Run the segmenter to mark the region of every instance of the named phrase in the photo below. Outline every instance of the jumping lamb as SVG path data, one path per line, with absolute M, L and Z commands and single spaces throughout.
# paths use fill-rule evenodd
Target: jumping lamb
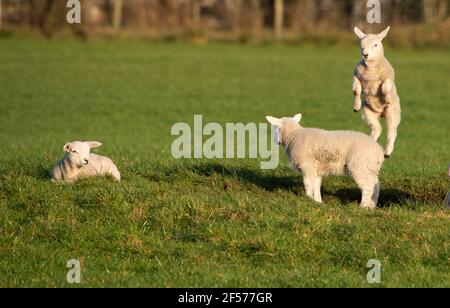
M 381 135 L 382 129 L 380 122 L 381 117 L 386 118 L 388 135 L 385 153 L 385 157 L 389 158 L 392 154 L 397 136 L 397 131 L 401 121 L 401 112 L 400 99 L 397 93 L 395 82 L 395 73 L 393 68 L 384 55 L 384 50 L 382 41 L 387 35 L 391 27 L 389 27 L 379 34 L 366 34 L 356 27 L 354 28 L 355 33 L 361 40 L 361 53 L 363 58 L 357 65 L 353 76 L 354 112 L 362 110 L 363 120 L 369 125 L 372 130 L 371 136 L 377 141 Z
M 267 121 L 274 126 L 274 142 L 283 146 L 293 169 L 302 172 L 307 196 L 320 203 L 322 202 L 321 191 L 322 178 L 326 176 L 348 174 L 352 176 L 362 191 L 361 207 L 373 209 L 377 206 L 380 190 L 379 172 L 384 161 L 384 156 L 382 147 L 368 135 L 352 131 L 328 131 L 312 128 L 304 128 L 299 124 L 302 116 L 298 114 L 292 118 L 275 118 L 270 116 L 266 117 Z
M 81 142 L 77 141 L 75 142 L 68 143 L 64 146 L 63 150 L 65 154 L 64 158 L 57 163 L 52 172 L 52 182 L 63 182 L 72 183 L 78 181 L 79 179 L 97 176 L 110 176 L 119 181 L 121 180 L 121 176 L 116 166 L 110 158 L 90 153 L 91 149 L 100 147 L 102 144 L 98 142 Z

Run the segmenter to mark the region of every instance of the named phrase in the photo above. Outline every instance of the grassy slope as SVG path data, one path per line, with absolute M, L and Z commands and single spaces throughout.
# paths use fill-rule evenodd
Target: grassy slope
M 80 257 L 83 268 L 83 286 L 217 286 L 226 287 L 245 286 L 284 287 L 321 286 L 368 286 L 365 280 L 367 259 L 378 258 L 383 266 L 383 286 L 450 286 L 450 236 L 449 213 L 440 208 L 449 186 L 445 174 L 449 151 L 448 92 L 450 59 L 447 52 L 388 50 L 387 54 L 396 68 L 404 115 L 396 151 L 383 170 L 382 209 L 370 212 L 358 208 L 359 193 L 352 181 L 346 178 L 327 178 L 323 187 L 325 205 L 314 204 L 305 197 L 301 179 L 288 169 L 284 158 L 278 171 L 259 171 L 258 161 L 247 160 L 215 161 L 175 161 L 170 158 L 171 126 L 180 121 L 191 123 L 193 114 L 204 114 L 204 122 L 262 122 L 266 114 L 283 116 L 303 112 L 305 126 L 369 131 L 359 116 L 352 114 L 351 74 L 358 57 L 358 48 L 324 48 L 265 46 L 199 46 L 134 42 L 94 43 L 0 40 L 0 286 L 65 286 L 66 260 Z M 63 142 L 78 139 L 103 141 L 104 147 L 97 152 L 111 156 L 117 162 L 125 180 L 119 184 L 100 179 L 88 180 L 72 186 L 55 185 L 48 182 L 48 173 L 61 154 Z

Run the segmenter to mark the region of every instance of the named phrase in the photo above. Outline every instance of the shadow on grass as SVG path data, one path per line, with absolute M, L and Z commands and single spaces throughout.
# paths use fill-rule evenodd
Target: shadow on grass
M 183 166 L 184 169 L 199 175 L 208 177 L 214 174 L 218 174 L 224 177 L 233 177 L 248 183 L 251 183 L 267 191 L 285 190 L 293 192 L 297 194 L 304 194 L 302 177 L 297 175 L 288 176 L 272 175 L 246 167 L 236 167 L 222 165 L 218 163 L 206 163 Z M 406 191 L 393 188 L 385 188 L 381 190 L 379 202 L 379 207 L 385 208 L 395 205 L 400 205 L 408 203 L 420 201 L 425 203 L 430 202 L 430 198 L 420 198 Z M 326 196 L 332 196 L 338 199 L 344 204 L 353 203 L 359 203 L 361 199 L 361 191 L 357 188 L 355 183 L 355 188 L 342 188 L 332 192 L 327 190 L 322 186 L 322 194 Z
M 50 165 L 39 164 L 41 165 L 37 166 L 36 173 L 35 175 L 37 179 L 46 181 L 50 181 L 52 177 L 53 166 L 50 166 L 50 169 L 49 166 Z
M 417 201 L 415 197 L 411 194 L 407 192 L 397 189 L 387 188 L 387 189 L 381 189 L 378 207 L 385 208 L 395 205 L 403 204 L 409 202 L 413 202 Z M 347 188 L 343 189 L 339 189 L 336 193 L 330 193 L 337 198 L 343 203 L 360 202 L 361 198 L 361 191 L 357 188 Z
M 249 168 L 247 167 L 229 167 L 214 163 L 209 164 L 195 165 L 190 169 L 197 174 L 204 176 L 210 176 L 213 174 L 218 174 L 225 177 L 233 177 L 255 185 L 267 191 L 285 190 L 290 191 L 296 191 L 303 186 L 301 179 L 297 176 L 287 176 L 267 175 Z

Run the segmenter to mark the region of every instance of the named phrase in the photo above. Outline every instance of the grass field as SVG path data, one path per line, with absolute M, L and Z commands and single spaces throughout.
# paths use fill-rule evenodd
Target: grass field
M 372 212 L 358 208 L 360 193 L 351 179 L 343 177 L 325 179 L 323 187 L 324 204 L 316 204 L 305 197 L 301 178 L 290 170 L 283 156 L 278 170 L 260 171 L 258 160 L 176 160 L 171 157 L 171 128 L 177 121 L 192 123 L 194 114 L 203 114 L 205 122 L 263 122 L 266 115 L 283 116 L 303 113 L 303 126 L 369 131 L 359 116 L 352 112 L 351 74 L 359 56 L 358 46 L 340 47 L 211 45 L 199 46 L 180 43 L 152 43 L 140 41 L 93 42 L 28 40 L 13 38 L 0 41 L 0 287 L 66 287 L 67 260 L 78 259 L 82 262 L 82 286 L 169 287 L 372 287 L 366 282 L 367 260 L 378 259 L 382 265 L 382 287 L 450 287 L 450 212 L 442 207 L 449 185 L 446 173 L 450 150 L 449 91 L 450 59 L 448 51 L 387 49 L 387 54 L 397 71 L 397 81 L 403 107 L 403 118 L 396 150 L 382 170 L 381 208 Z M 52 166 L 62 155 L 63 143 L 75 140 L 99 140 L 105 145 L 95 152 L 113 157 L 124 177 L 120 184 L 106 179 L 86 180 L 74 185 L 55 185 L 48 180 Z

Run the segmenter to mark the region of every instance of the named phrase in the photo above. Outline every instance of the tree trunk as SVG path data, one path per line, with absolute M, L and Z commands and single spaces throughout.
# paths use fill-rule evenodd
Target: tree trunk
M 284 18 L 284 0 L 275 0 L 274 5 L 274 26 L 275 36 L 277 39 L 281 39 L 283 34 Z
M 178 10 L 178 4 L 179 4 L 177 0 L 165 0 L 163 1 L 164 11 L 164 16 L 165 22 L 168 28 L 171 29 L 175 29 L 179 27 Z
M 2 5 L 2 0 L 0 0 L 0 31 L 2 28 L 3 24 L 3 20 L 2 16 L 3 18 Z
M 161 9 L 161 4 L 159 0 L 149 0 L 146 7 L 147 9 L 147 15 L 148 25 L 153 28 L 157 28 L 156 29 L 161 27 L 161 13 L 160 15 Z
M 311 29 L 315 23 L 317 7 L 316 6 L 316 2 L 313 0 L 299 0 L 292 6 L 294 6 L 292 10 L 293 12 L 291 16 L 292 20 L 292 26 L 294 30 L 299 31 L 303 31 Z
M 234 32 L 239 32 L 239 31 L 241 28 L 241 22 L 242 4 L 242 0 L 231 0 L 230 5 L 231 8 L 232 22 L 231 22 Z
M 200 0 L 192 0 L 192 21 L 193 27 L 197 29 L 200 27 L 201 17 L 201 5 Z
M 113 26 L 115 31 L 120 31 L 122 26 L 122 20 L 123 4 L 123 0 L 114 0 L 113 22 Z
M 250 7 L 251 13 L 251 23 L 252 21 L 251 27 L 254 34 L 255 34 L 259 33 L 262 27 L 262 15 L 261 11 L 260 2 L 259 0 L 251 0 L 250 3 L 251 9 Z
M 361 26 L 365 25 L 366 21 L 366 3 L 359 1 L 355 1 L 353 2 L 352 15 L 352 21 L 355 26 Z
M 434 21 L 435 19 L 436 14 L 435 13 L 435 5 L 434 7 L 435 1 L 433 0 L 422 0 L 423 13 L 425 22 L 430 23 Z
M 445 20 L 447 16 L 448 6 L 448 0 L 440 0 L 439 2 L 438 13 L 438 17 L 440 21 Z

